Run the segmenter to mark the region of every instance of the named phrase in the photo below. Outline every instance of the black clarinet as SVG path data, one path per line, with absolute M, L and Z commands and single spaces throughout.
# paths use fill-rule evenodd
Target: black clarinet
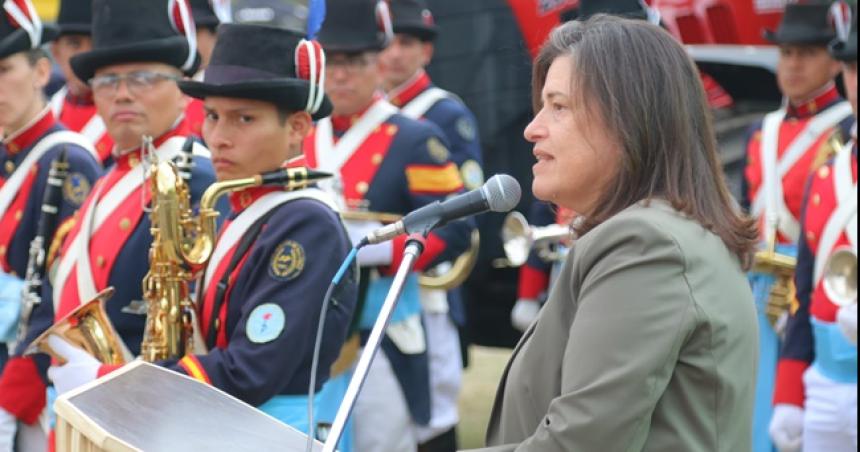
M 47 252 L 56 229 L 63 187 L 68 174 L 69 167 L 67 154 L 67 150 L 63 149 L 58 156 L 52 161 L 41 207 L 41 212 L 37 226 L 37 233 L 30 245 L 25 278 L 22 292 L 22 306 L 17 335 L 17 343 L 20 344 L 25 338 L 27 333 L 29 320 L 33 309 L 41 303 L 41 287 L 46 268 Z
M 195 142 L 194 138 L 188 136 L 182 147 L 180 154 L 176 157 L 175 162 L 178 172 L 187 185 L 190 183 L 192 172 L 194 166 L 193 157 L 193 150 Z

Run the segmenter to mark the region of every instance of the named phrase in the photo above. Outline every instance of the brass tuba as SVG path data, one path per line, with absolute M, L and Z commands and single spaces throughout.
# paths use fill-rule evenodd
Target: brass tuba
M 518 267 L 525 264 L 532 249 L 536 249 L 540 258 L 548 262 L 556 262 L 563 259 L 563 255 L 550 247 L 572 239 L 572 234 L 569 226 L 555 224 L 543 227 L 532 227 L 520 212 L 513 212 L 506 217 L 503 225 L 502 234 L 503 246 L 509 266 Z
M 857 303 L 857 284 L 858 278 L 857 269 L 858 261 L 856 252 L 850 247 L 839 247 L 828 258 L 822 278 L 823 284 L 823 288 L 829 299 L 835 304 L 840 307 L 849 306 Z
M 123 364 L 133 359 L 116 332 L 105 311 L 104 304 L 114 293 L 113 287 L 109 287 L 102 291 L 92 300 L 80 306 L 50 327 L 32 342 L 25 351 L 23 355 L 30 355 L 38 353 L 47 353 L 63 365 L 66 361 L 52 349 L 48 343 L 48 337 L 54 334 L 59 336 L 71 344 L 82 349 L 104 364 Z
M 331 175 L 302 167 L 281 169 L 251 177 L 217 182 L 208 187 L 201 198 L 198 217 L 194 217 L 191 207 L 189 189 L 173 162 L 157 162 L 151 177 L 153 195 L 151 216 L 153 241 L 150 253 L 150 269 L 143 281 L 144 299 L 147 303 L 147 318 L 141 350 L 142 359 L 150 362 L 181 357 L 187 354 L 205 352 L 203 342 L 196 327 L 194 302 L 190 299 L 189 286 L 195 270 L 202 269 L 212 255 L 217 237 L 217 218 L 220 214 L 214 207 L 221 197 L 232 192 L 255 186 L 282 186 L 288 191 L 304 188 Z
M 419 285 L 425 289 L 448 291 L 463 284 L 469 276 L 477 262 L 478 253 L 480 248 L 480 233 L 475 229 L 470 236 L 470 247 L 452 263 L 443 263 L 419 276 Z M 402 215 L 389 213 L 354 210 L 341 212 L 341 218 L 346 221 L 371 221 L 386 224 L 394 223 L 402 219 Z

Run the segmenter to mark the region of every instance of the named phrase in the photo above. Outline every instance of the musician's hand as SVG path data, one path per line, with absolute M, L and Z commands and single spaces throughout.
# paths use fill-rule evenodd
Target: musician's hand
M 0 452 L 11 452 L 13 449 L 17 425 L 17 418 L 0 407 Z
M 58 394 L 61 395 L 80 386 L 90 382 L 97 378 L 101 363 L 87 353 L 83 350 L 69 343 L 62 338 L 56 335 L 51 335 L 48 339 L 49 346 L 59 355 L 66 360 L 66 364 L 59 366 L 51 366 L 48 370 L 48 376 L 53 382 Z
M 802 439 L 804 410 L 800 407 L 794 405 L 784 404 L 777 404 L 774 409 L 769 428 L 769 433 L 775 445 L 780 452 L 800 452 L 802 445 Z
M 858 321 L 857 307 L 856 303 L 851 305 L 840 308 L 837 313 L 837 324 L 842 332 L 852 344 L 857 345 L 857 319 Z
M 537 317 L 540 311 L 540 305 L 536 300 L 526 299 L 519 299 L 516 303 L 511 313 L 511 323 L 517 330 L 525 332 Z

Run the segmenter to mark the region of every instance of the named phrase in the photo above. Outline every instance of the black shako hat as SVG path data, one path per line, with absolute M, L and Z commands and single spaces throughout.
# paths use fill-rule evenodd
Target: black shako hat
M 597 14 L 605 14 L 635 19 L 647 20 L 648 15 L 643 4 L 640 0 L 580 0 L 577 19 L 585 20 Z
M 56 38 L 58 32 L 55 26 L 42 23 L 30 0 L 0 0 L 2 4 L 2 11 L 0 11 L 0 58 L 5 58 L 16 53 L 37 48 Z
M 308 111 L 314 120 L 329 116 L 333 108 L 328 98 L 321 92 L 320 75 L 324 69 L 321 64 L 321 46 L 311 41 L 304 41 L 302 35 L 294 31 L 263 25 L 231 23 L 218 26 L 216 44 L 202 82 L 186 80 L 178 82 L 180 89 L 189 96 L 201 99 L 211 96 L 251 99 L 270 102 L 289 111 Z M 316 68 L 313 75 L 315 82 L 310 83 L 310 52 L 312 52 Z M 316 112 L 309 101 L 311 95 L 322 97 Z
M 847 12 L 851 14 L 852 20 L 850 31 L 848 35 L 843 39 L 837 38 L 830 43 L 829 50 L 834 59 L 845 62 L 857 62 L 857 43 L 858 39 L 857 32 L 858 24 L 857 11 L 848 9 Z
M 75 74 L 79 79 L 87 81 L 92 78 L 97 69 L 108 65 L 137 62 L 161 62 L 178 68 L 188 75 L 193 75 L 200 66 L 200 58 L 196 50 L 196 31 L 190 8 L 186 0 L 93 0 L 93 47 L 91 51 L 81 53 L 72 57 L 70 63 Z
M 437 36 L 437 28 L 432 13 L 427 7 L 426 2 L 422 0 L 391 0 L 389 4 L 391 12 L 392 24 L 394 33 L 400 33 L 414 36 L 423 41 L 431 41 Z
M 393 31 L 391 27 L 391 17 L 387 2 L 380 0 L 326 0 L 326 16 L 318 35 L 317 39 L 327 52 L 348 52 L 377 51 L 382 50 L 389 44 Z
M 220 21 L 213 9 L 210 0 L 189 0 L 192 11 L 192 15 L 196 26 L 202 28 L 208 28 L 214 30 L 220 23 Z
M 71 34 L 77 34 L 90 35 L 92 30 L 92 0 L 61 0 L 56 23 L 60 35 Z
M 830 22 L 828 11 L 831 4 L 818 1 L 812 1 L 801 3 L 789 3 L 785 8 L 783 17 L 776 32 L 765 29 L 763 37 L 774 44 L 805 45 L 826 45 L 836 37 L 835 29 Z

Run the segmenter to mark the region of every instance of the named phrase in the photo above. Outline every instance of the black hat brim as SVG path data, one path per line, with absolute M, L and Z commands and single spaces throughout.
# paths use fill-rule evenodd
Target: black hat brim
M 857 61 L 857 33 L 852 33 L 847 42 L 839 41 L 837 40 L 831 43 L 829 50 L 834 59 L 845 62 Z
M 67 24 L 59 24 L 57 25 L 59 36 L 72 34 L 85 35 L 92 35 L 92 28 L 91 24 L 87 23 L 69 23 Z
M 367 42 L 320 42 L 325 52 L 330 53 L 330 52 L 349 53 L 358 53 L 371 51 L 378 52 L 384 50 L 385 46 L 383 44 L 376 42 L 371 43 Z
M 30 40 L 26 31 L 22 29 L 18 29 L 7 36 L 0 41 L 0 58 L 5 58 L 13 54 L 31 49 Z M 41 46 L 55 39 L 59 34 L 56 26 L 47 24 L 43 28 L 40 45 Z
M 779 33 L 781 32 L 766 29 L 763 33 L 764 39 L 776 45 L 814 45 L 827 46 L 834 37 L 832 33 L 821 32 L 813 33 Z
M 187 80 L 179 81 L 178 84 L 181 91 L 192 98 L 203 99 L 207 97 L 223 97 L 249 99 L 270 102 L 289 111 L 305 111 L 309 89 L 309 83 L 303 80 L 287 79 L 280 80 L 256 80 L 227 84 L 216 84 Z M 317 120 L 330 116 L 333 106 L 326 95 L 318 112 L 312 115 L 313 120 Z
M 75 75 L 81 80 L 89 81 L 98 69 L 109 65 L 138 62 L 159 62 L 180 68 L 185 61 L 188 53 L 188 44 L 184 37 L 180 36 L 144 41 L 131 44 L 98 49 L 75 55 L 70 62 Z M 193 75 L 199 67 L 201 61 L 198 54 L 192 68 L 185 72 L 186 75 Z
M 401 25 L 393 27 L 394 34 L 404 34 L 413 36 L 423 41 L 433 41 L 437 35 L 437 30 L 420 26 L 406 25 Z

